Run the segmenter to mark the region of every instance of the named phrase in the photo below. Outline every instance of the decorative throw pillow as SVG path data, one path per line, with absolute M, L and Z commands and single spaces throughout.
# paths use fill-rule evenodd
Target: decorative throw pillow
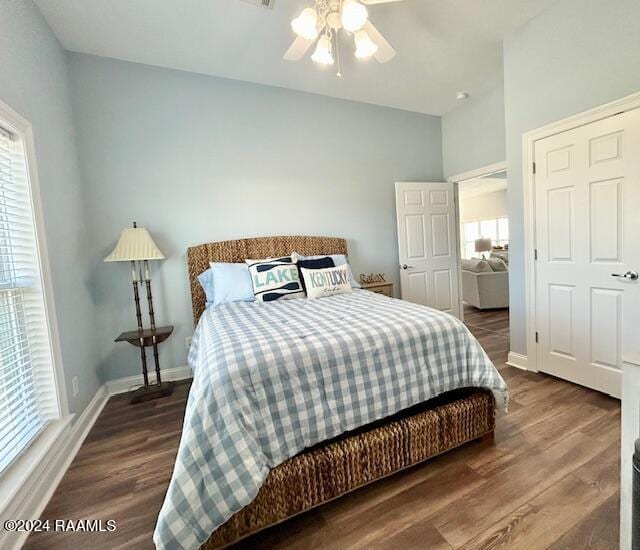
M 335 267 L 334 260 L 329 256 L 320 257 L 309 259 L 300 259 L 296 262 L 299 272 L 301 283 L 306 292 L 306 284 L 304 278 L 302 274 L 301 268 L 312 270 L 324 269 L 328 268 Z
M 248 267 L 245 263 L 226 263 L 217 262 L 210 263 L 213 281 L 213 305 L 218 305 L 242 301 L 255 301 L 255 299 L 251 277 Z
M 509 254 L 508 250 L 501 251 L 499 250 L 495 250 L 490 253 L 490 257 L 494 257 L 503 260 L 505 264 L 509 265 Z
M 506 263 L 499 257 L 490 257 L 487 261 L 493 272 L 498 272 L 507 271 L 508 267 Z
M 350 272 L 348 264 L 331 268 L 312 270 L 301 268 L 306 287 L 308 298 L 312 299 L 329 296 L 337 294 L 352 292 L 352 287 L 350 281 Z
M 253 289 L 256 300 L 265 302 L 281 299 L 300 298 L 304 297 L 305 293 L 302 287 L 297 267 L 290 257 L 285 258 L 258 260 L 246 260 L 251 277 Z
M 462 269 L 467 271 L 476 272 L 474 273 L 490 272 L 492 271 L 491 267 L 487 261 L 483 259 L 468 259 L 462 258 L 460 264 Z
M 356 280 L 354 276 L 348 263 L 347 258 L 344 254 L 327 255 L 333 260 L 336 267 L 338 266 L 347 265 L 349 268 L 350 281 L 352 288 L 361 288 L 361 286 Z M 307 256 L 297 255 L 298 261 L 303 260 L 318 259 L 326 256 Z

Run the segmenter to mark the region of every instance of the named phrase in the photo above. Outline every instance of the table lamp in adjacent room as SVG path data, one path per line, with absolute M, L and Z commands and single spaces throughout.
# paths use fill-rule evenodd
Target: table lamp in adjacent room
M 157 246 L 146 229 L 139 227 L 133 221 L 133 227 L 124 229 L 114 249 L 103 261 L 108 262 L 130 262 L 133 289 L 137 320 L 137 330 L 122 333 L 115 341 L 126 341 L 140 348 L 144 385 L 130 392 L 130 401 L 134 403 L 168 395 L 173 392 L 173 382 L 162 382 L 159 364 L 158 351 L 158 344 L 166 339 L 171 333 L 174 327 L 156 327 L 154 314 L 150 275 L 148 261 L 165 259 L 164 255 Z M 146 288 L 149 317 L 151 327 L 145 330 L 143 326 L 138 285 L 144 283 Z M 152 347 L 154 356 L 156 379 L 156 384 L 149 384 L 145 347 Z
M 490 238 L 479 238 L 475 240 L 475 252 L 482 252 L 482 258 L 485 259 L 484 252 L 492 251 L 492 244 Z

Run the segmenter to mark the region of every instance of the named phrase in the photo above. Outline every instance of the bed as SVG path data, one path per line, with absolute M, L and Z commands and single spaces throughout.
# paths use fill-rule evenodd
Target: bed
M 187 250 L 195 331 L 188 361 L 194 372 L 176 464 L 154 534 L 157 548 L 221 548 L 262 529 L 477 438 L 492 434 L 495 424 L 495 407 L 506 407 L 506 384 L 472 335 L 460 321 L 438 311 L 361 290 L 317 300 L 280 300 L 269 303 L 233 303 L 205 309 L 205 296 L 196 278 L 214 261 L 241 262 L 246 259 L 286 256 L 295 251 L 304 255 L 347 254 L 345 239 L 314 237 L 269 237 L 204 244 Z

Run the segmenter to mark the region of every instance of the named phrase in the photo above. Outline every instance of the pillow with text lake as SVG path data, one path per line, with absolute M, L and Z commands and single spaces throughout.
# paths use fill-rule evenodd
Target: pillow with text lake
M 256 300 L 266 302 L 281 299 L 303 298 L 305 294 L 301 284 L 296 264 L 289 258 L 280 258 L 278 259 L 254 260 L 246 260 L 251 277 L 254 293 Z
M 330 296 L 345 293 L 352 292 L 352 288 L 350 280 L 351 273 L 348 264 L 336 267 L 324 269 L 309 269 L 301 268 L 308 298 L 312 299 Z

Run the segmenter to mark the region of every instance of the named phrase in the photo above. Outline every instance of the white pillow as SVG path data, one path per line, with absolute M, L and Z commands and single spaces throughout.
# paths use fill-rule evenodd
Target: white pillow
M 337 294 L 352 292 L 349 267 L 346 263 L 345 265 L 322 269 L 311 269 L 301 268 L 302 273 L 304 280 L 308 298 L 312 299 L 329 296 Z
M 508 267 L 504 260 L 499 257 L 491 257 L 487 259 L 487 262 L 491 268 L 495 272 L 500 272 L 507 271 Z
M 474 272 L 474 273 L 491 272 L 493 271 L 487 260 L 474 258 L 472 259 L 468 259 L 462 258 L 460 263 L 463 270 Z
M 310 260 L 323 258 L 328 256 L 333 260 L 336 267 L 339 266 L 345 265 L 345 264 L 349 266 L 351 284 L 352 288 L 361 288 L 361 286 L 356 280 L 351 269 L 347 259 L 346 255 L 342 254 L 316 255 L 309 256 L 305 256 L 298 254 L 294 252 L 292 255 L 292 259 L 294 255 L 300 260 Z

